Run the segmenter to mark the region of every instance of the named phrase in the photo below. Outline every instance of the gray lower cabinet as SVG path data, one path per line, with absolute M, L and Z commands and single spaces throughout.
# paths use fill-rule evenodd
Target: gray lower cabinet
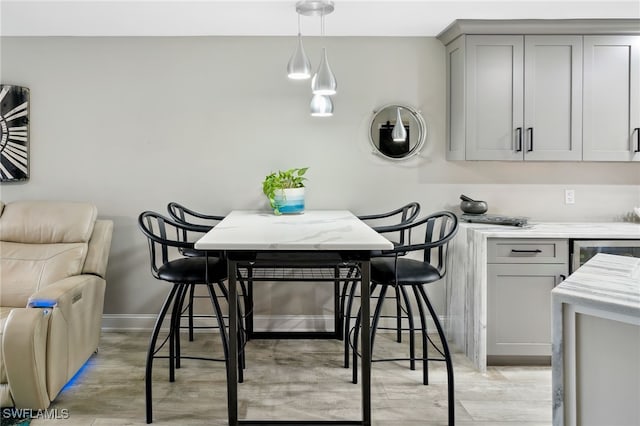
M 584 160 L 595 161 L 640 161 L 640 36 L 606 36 L 584 36 Z
M 551 291 L 568 273 L 568 240 L 488 239 L 487 290 L 487 355 L 489 364 L 506 358 L 529 357 L 551 357 Z
M 582 160 L 582 37 L 570 35 L 467 35 L 459 38 L 447 46 L 448 102 L 448 159 L 485 160 L 532 160 L 555 161 Z

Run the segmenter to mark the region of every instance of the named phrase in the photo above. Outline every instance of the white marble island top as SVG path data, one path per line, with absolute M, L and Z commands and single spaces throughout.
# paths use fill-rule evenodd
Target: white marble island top
M 640 318 L 640 258 L 620 256 L 599 253 L 578 269 L 565 280 L 552 290 L 552 296 L 554 300 L 559 302 L 577 304 L 615 313 L 632 316 Z
M 640 389 L 637 380 L 640 376 L 637 366 L 640 349 L 640 258 L 621 256 L 599 253 L 589 260 L 566 279 L 552 290 L 552 372 L 553 426 L 577 425 L 580 417 L 591 418 L 593 409 L 600 418 L 592 424 L 603 424 L 603 417 L 608 424 L 636 424 L 640 416 L 637 406 Z M 605 393 L 595 391 L 594 382 L 600 384 Z M 616 420 L 611 416 L 621 416 L 625 421 Z
M 234 210 L 195 244 L 195 248 L 206 250 L 236 250 L 240 251 L 287 250 L 364 251 L 393 249 L 393 244 L 359 219 L 351 212 L 344 210 L 307 210 L 303 214 L 291 215 L 276 215 L 269 211 L 252 211 Z

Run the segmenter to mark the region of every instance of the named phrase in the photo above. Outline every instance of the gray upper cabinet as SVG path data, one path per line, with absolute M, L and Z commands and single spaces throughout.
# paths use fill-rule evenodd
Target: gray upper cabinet
M 457 120 L 467 120 L 461 125 L 466 129 L 465 160 L 523 160 L 522 144 L 523 108 L 523 36 L 486 36 L 465 36 L 466 63 L 465 82 L 467 99 L 464 117 L 456 117 Z M 451 99 L 451 104 L 456 101 Z
M 567 161 L 574 161 L 582 159 L 582 36 L 567 36 L 526 35 L 525 40 L 524 81 L 524 160 Z
M 582 155 L 582 113 L 582 38 L 578 36 L 556 36 L 540 35 L 524 36 L 502 35 L 473 35 L 462 37 L 447 48 L 450 89 L 448 100 L 450 145 L 449 159 L 484 160 L 533 160 L 556 161 L 580 160 Z M 464 105 L 464 113 L 460 114 L 460 104 Z M 463 94 L 459 87 L 465 87 Z
M 584 160 L 595 161 L 640 161 L 640 36 L 584 36 Z
M 640 19 L 604 19 L 600 20 L 509 20 L 505 21 L 457 20 L 437 37 L 446 45 L 447 105 L 447 160 L 557 161 L 640 161 Z

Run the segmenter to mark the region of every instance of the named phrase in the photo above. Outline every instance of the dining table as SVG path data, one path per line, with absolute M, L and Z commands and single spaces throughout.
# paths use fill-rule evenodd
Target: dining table
M 360 419 L 335 419 L 317 420 L 289 419 L 267 420 L 238 418 L 238 370 L 239 340 L 238 282 L 243 278 L 238 272 L 244 268 L 272 267 L 279 264 L 288 265 L 298 262 L 313 266 L 314 262 L 325 267 L 328 259 L 334 259 L 336 266 L 350 265 L 359 272 L 349 278 L 359 280 L 361 284 L 361 318 L 370 318 L 370 266 L 371 252 L 392 249 L 393 244 L 347 210 L 305 210 L 302 214 L 276 215 L 270 211 L 234 210 L 195 243 L 195 248 L 199 250 L 224 252 L 227 260 L 229 318 L 227 380 L 228 420 L 230 426 L 243 425 L 318 425 L 322 424 L 371 426 L 371 344 L 370 321 L 361 321 L 361 377 L 362 413 Z

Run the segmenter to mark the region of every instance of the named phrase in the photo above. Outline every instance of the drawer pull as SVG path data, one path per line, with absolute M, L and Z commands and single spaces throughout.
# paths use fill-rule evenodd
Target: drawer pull
M 532 250 L 522 250 L 512 249 L 511 252 L 514 253 L 542 253 L 542 250 L 538 249 Z

